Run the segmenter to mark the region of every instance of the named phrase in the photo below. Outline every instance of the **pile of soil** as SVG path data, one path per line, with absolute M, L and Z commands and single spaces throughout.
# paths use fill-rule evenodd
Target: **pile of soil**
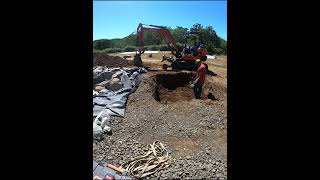
M 126 67 L 133 66 L 133 62 L 131 61 L 129 61 L 121 57 L 117 56 L 110 56 L 105 53 L 97 53 L 97 52 L 93 54 L 94 62 L 94 66 L 99 66 L 116 67 Z
M 207 79 L 204 84 L 203 87 L 203 98 L 207 99 L 216 100 L 222 100 L 226 98 L 226 96 L 227 88 L 216 83 L 212 83 L 212 77 L 207 77 Z

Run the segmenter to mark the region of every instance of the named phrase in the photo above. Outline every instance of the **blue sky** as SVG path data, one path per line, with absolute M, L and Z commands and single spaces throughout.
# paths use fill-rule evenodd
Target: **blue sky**
M 136 29 L 139 23 L 167 26 L 174 28 L 178 26 L 189 28 L 195 23 L 199 23 L 205 26 L 211 25 L 216 31 L 219 36 L 226 40 L 227 40 L 227 1 L 93 1 L 93 40 L 102 39 L 122 38 L 136 31 Z

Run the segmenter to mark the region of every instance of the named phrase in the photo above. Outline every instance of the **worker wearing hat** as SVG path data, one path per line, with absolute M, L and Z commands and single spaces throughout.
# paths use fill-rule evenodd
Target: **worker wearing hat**
M 194 90 L 194 94 L 197 99 L 200 99 L 202 91 L 202 87 L 205 81 L 206 75 L 206 68 L 205 64 L 201 63 L 201 61 L 202 60 L 198 59 L 195 61 L 195 65 L 197 69 L 196 80 L 192 83 L 191 87 L 192 86 Z

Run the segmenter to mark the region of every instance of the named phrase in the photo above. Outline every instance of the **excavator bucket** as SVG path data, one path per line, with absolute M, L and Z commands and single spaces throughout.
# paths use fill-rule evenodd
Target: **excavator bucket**
M 134 57 L 133 61 L 135 66 L 141 67 L 142 65 L 142 63 L 141 54 L 136 53 L 134 56 Z

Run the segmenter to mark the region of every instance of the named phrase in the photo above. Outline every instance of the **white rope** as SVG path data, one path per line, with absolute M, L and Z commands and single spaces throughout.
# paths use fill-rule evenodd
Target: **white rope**
M 149 150 L 145 155 L 139 156 L 127 162 L 123 163 L 120 167 L 120 168 L 124 168 L 128 173 L 128 175 L 137 178 L 142 178 L 155 173 L 170 166 L 171 162 L 171 158 L 170 158 L 166 149 L 162 143 L 158 141 L 153 142 L 155 143 L 148 145 L 150 146 Z

